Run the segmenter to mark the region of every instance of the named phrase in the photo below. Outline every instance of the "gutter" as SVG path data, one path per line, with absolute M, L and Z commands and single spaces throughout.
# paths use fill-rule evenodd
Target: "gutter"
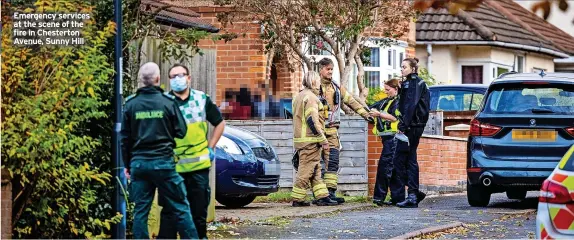
M 566 58 L 570 57 L 570 55 L 554 50 L 546 48 L 540 47 L 536 47 L 527 45 L 511 43 L 496 41 L 417 41 L 417 45 L 433 44 L 434 45 L 485 45 L 505 47 L 512 48 L 520 49 L 534 52 L 538 52 L 558 57 L 562 58 Z
M 203 30 L 211 33 L 215 33 L 219 32 L 219 29 L 205 24 L 200 24 L 191 22 L 187 22 L 176 19 L 175 18 L 158 15 L 156 15 L 155 18 L 156 22 L 168 24 L 176 27 L 185 28 L 194 28 L 199 30 Z
M 428 55 L 427 66 L 427 70 L 429 75 L 432 76 L 432 44 L 428 43 L 430 44 L 427 44 L 427 51 Z
M 558 59 L 554 59 L 554 63 L 566 63 L 566 64 L 570 63 L 574 63 L 574 56 L 570 56 L 569 58 Z

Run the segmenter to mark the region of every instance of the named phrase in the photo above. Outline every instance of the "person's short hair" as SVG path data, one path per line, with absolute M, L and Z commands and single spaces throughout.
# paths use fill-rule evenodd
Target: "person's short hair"
M 185 69 L 187 75 L 191 74 L 189 72 L 189 71 L 188 67 L 182 64 L 178 63 L 174 64 L 169 68 L 168 73 L 168 77 L 172 77 L 170 76 L 169 75 L 172 69 L 177 67 L 181 67 Z
M 160 76 L 160 69 L 158 65 L 153 62 L 149 62 L 144 64 L 140 67 L 138 74 L 138 78 L 141 83 L 145 86 L 152 86 L 155 84 L 155 80 Z
M 319 70 L 327 66 L 332 65 L 334 66 L 334 62 L 329 58 L 325 57 L 318 62 Z
M 310 71 L 306 73 L 302 83 L 304 87 L 309 89 L 313 89 L 314 86 L 313 82 L 319 82 L 315 84 L 320 84 L 320 78 L 321 80 L 320 74 L 314 71 Z
M 397 78 L 393 78 L 391 79 L 386 81 L 384 84 L 396 89 L 398 89 L 400 86 L 400 80 Z

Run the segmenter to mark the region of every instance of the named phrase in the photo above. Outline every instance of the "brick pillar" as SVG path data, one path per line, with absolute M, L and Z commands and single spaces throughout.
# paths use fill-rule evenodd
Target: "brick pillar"
M 382 144 L 379 138 L 372 134 L 373 125 L 369 123 L 368 128 L 368 147 L 367 145 L 368 151 L 367 159 L 368 173 L 368 186 L 369 190 L 368 193 L 371 198 L 374 192 L 374 187 L 376 180 L 376 176 L 379 158 L 382 151 Z
M 12 215 L 12 188 L 10 180 L 10 175 L 6 169 L 2 169 L 1 176 L 1 219 L 1 233 L 2 231 L 1 238 L 4 239 L 12 239 L 12 223 L 11 219 Z

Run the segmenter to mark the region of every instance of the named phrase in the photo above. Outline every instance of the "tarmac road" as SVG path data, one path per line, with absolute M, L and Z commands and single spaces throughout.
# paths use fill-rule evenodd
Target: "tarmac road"
M 425 228 L 445 225 L 450 223 L 459 222 L 467 224 L 463 227 L 435 235 L 429 235 L 424 237 L 435 238 L 530 238 L 534 237 L 537 200 L 537 192 L 528 193 L 527 199 L 522 201 L 507 199 L 505 194 L 492 194 L 491 203 L 487 208 L 470 207 L 467 202 L 465 194 L 460 194 L 428 198 L 419 204 L 419 209 L 402 209 L 395 207 L 377 207 L 356 211 L 336 213 L 310 217 L 290 217 L 284 224 L 276 225 L 269 225 L 247 224 L 238 226 L 234 231 L 237 235 L 228 237 L 265 239 L 274 238 L 288 239 L 317 238 L 343 238 L 347 239 L 390 238 Z

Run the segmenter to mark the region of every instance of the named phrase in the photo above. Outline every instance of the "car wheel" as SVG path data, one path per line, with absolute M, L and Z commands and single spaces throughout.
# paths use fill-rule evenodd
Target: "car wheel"
M 468 202 L 471 206 L 476 207 L 484 207 L 488 206 L 490 200 L 491 192 L 483 187 L 479 185 L 475 185 L 467 184 L 467 196 Z
M 509 199 L 515 199 L 522 200 L 526 198 L 527 192 L 528 191 L 522 190 L 516 190 L 512 191 L 507 191 L 506 194 Z
M 227 207 L 228 208 L 240 208 L 245 206 L 253 202 L 256 197 L 257 196 L 250 195 L 248 196 L 236 197 L 220 196 L 216 196 L 216 200 L 221 204 Z

